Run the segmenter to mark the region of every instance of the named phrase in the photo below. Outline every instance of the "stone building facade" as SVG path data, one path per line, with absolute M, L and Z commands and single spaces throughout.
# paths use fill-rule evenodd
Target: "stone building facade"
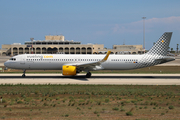
M 142 53 L 143 50 L 142 45 L 113 45 L 113 49 L 106 49 L 103 44 L 81 44 L 81 42 L 74 42 L 73 40 L 69 41 L 67 40 L 63 40 L 66 38 L 63 36 L 45 36 L 45 40 L 40 41 L 42 40 L 31 41 L 25 42 L 25 44 L 16 43 L 8 45 L 2 45 L 2 49 L 0 51 L 0 56 L 12 56 L 20 54 L 62 54 L 103 54 L 110 50 L 111 52 L 112 50 L 112 54 L 127 54 L 125 53 L 132 54 L 138 54 Z

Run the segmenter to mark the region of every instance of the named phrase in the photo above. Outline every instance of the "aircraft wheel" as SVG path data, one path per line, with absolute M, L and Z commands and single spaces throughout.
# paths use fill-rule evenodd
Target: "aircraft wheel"
M 90 78 L 91 77 L 91 73 L 89 71 L 86 75 L 87 78 Z
M 24 68 L 22 77 L 25 77 L 25 74 L 26 70 Z

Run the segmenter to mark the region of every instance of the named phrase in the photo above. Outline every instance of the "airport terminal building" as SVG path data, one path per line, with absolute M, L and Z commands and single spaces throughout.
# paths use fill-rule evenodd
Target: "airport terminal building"
M 113 48 L 111 49 L 104 48 L 104 45 L 102 44 L 81 44 L 81 42 L 76 42 L 72 40 L 65 40 L 65 37 L 62 35 L 57 35 L 53 36 L 51 35 L 47 35 L 49 36 L 45 36 L 45 40 L 39 40 L 27 41 L 23 44 L 19 43 L 10 44 L 6 45 L 7 44 L 2 45 L 2 49 L 0 51 L 0 56 L 12 56 L 20 54 L 105 54 L 108 50 L 112 51 L 112 54 L 140 54 L 144 52 L 142 45 L 113 45 Z

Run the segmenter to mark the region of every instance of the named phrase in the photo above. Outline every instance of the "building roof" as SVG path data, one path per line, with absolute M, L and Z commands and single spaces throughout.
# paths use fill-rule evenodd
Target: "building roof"
M 81 44 L 81 42 L 74 42 L 72 39 L 71 41 L 65 40 L 66 41 L 58 40 L 52 40 L 54 41 L 50 40 L 34 40 L 33 43 L 34 45 L 38 44 L 36 45 L 45 44 Z M 25 41 L 25 45 L 29 45 L 30 44 L 31 46 L 32 42 L 30 41 Z

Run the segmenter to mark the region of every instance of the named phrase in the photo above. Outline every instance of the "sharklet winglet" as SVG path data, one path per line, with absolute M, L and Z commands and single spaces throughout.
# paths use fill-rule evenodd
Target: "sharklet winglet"
M 104 62 L 107 60 L 111 52 L 112 51 L 108 51 L 106 55 L 101 61 Z

